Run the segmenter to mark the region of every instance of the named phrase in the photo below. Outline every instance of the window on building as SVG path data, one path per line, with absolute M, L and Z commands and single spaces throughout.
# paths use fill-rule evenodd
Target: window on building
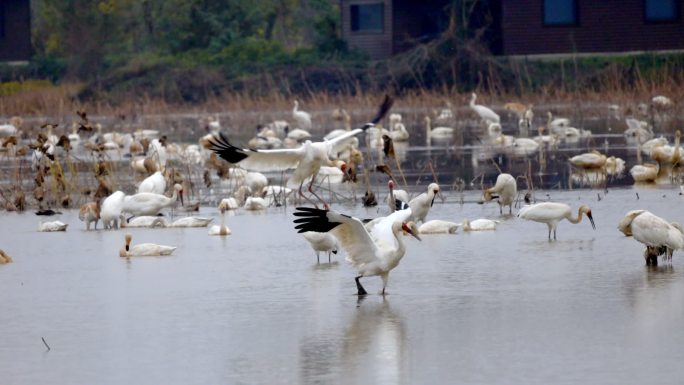
M 578 24 L 577 6 L 577 0 L 544 0 L 543 5 L 544 9 L 543 10 L 544 24 L 551 26 L 576 25 Z
M 644 0 L 644 10 L 645 20 L 649 22 L 654 22 L 675 21 L 679 19 L 679 13 L 678 0 Z
M 5 19 L 4 4 L 0 2 L 0 40 L 3 40 L 5 37 L 5 27 L 6 29 L 5 23 L 6 25 Z
M 384 28 L 384 3 L 373 3 L 371 4 L 365 4 L 351 5 L 350 9 L 351 17 L 351 31 L 358 32 L 382 32 Z

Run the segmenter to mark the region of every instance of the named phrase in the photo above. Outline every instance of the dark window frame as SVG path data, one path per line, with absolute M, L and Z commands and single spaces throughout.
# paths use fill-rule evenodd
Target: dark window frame
M 681 12 L 680 1 L 677 0 L 673 0 L 675 8 L 675 17 L 671 19 L 652 19 L 648 18 L 647 13 L 647 2 L 650 0 L 642 0 L 643 12 L 643 20 L 645 24 L 668 24 L 679 23 L 681 20 Z
M 6 36 L 6 31 L 5 33 L 6 28 L 5 11 L 5 6 L 4 2 L 0 2 L 0 40 L 4 40 Z
M 579 0 L 568 0 L 573 2 L 574 14 L 574 22 L 566 23 L 547 23 L 546 18 L 546 0 L 541 1 L 542 22 L 542 26 L 546 28 L 552 28 L 575 27 L 580 27 L 580 13 Z
M 385 3 L 381 1 L 371 3 L 355 3 L 349 5 L 349 13 L 350 17 L 349 24 L 350 32 L 353 34 L 383 34 L 386 32 L 385 21 Z M 380 29 L 359 29 L 355 29 L 354 16 L 354 7 L 358 7 L 369 6 L 377 6 L 380 5 Z

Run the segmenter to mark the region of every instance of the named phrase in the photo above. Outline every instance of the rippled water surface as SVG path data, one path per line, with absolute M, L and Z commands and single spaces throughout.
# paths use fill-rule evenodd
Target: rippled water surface
M 362 384 L 513 383 L 679 384 L 684 376 L 684 264 L 681 252 L 676 252 L 671 266 L 645 267 L 640 244 L 615 230 L 626 210 L 646 208 L 673 221 L 684 222 L 683 199 L 673 187 L 652 188 L 536 192 L 537 199 L 567 202 L 575 208 L 582 202 L 592 206 L 597 228 L 594 232 L 588 223 L 558 225 L 558 242 L 548 243 L 546 226 L 512 217 L 500 217 L 496 204 L 478 205 L 475 192 L 466 193 L 463 206 L 454 192 L 443 203 L 437 200 L 428 218 L 457 221 L 485 217 L 503 220 L 495 232 L 424 235 L 422 243 L 407 237 L 407 255 L 390 275 L 387 297 L 376 295 L 382 284 L 377 276 L 362 280 L 371 295 L 360 301 L 355 294 L 354 271 L 344 260 L 344 252 L 319 265 L 305 240 L 292 229 L 292 208 L 272 208 L 260 215 L 242 211 L 227 218 L 233 235 L 223 238 L 207 236 L 206 229 L 132 229 L 133 243 L 150 242 L 179 246 L 171 257 L 119 258 L 124 231 L 85 231 L 75 211 L 66 212 L 59 218 L 70 225 L 67 233 L 37 233 L 40 218 L 30 213 L 0 215 L 1 246 L 16 262 L 0 266 L 0 376 L 2 384 Z M 385 212 L 384 207 L 369 209 L 336 205 L 337 210 L 371 218 Z M 199 214 L 218 218 L 215 208 L 207 207 Z M 52 349 L 47 352 L 41 336 Z

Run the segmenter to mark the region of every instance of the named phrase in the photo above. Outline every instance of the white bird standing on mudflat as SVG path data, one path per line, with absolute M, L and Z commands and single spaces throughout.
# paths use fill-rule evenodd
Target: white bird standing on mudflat
M 411 200 L 408 204 L 410 208 L 412 213 L 412 217 L 415 222 L 424 222 L 427 215 L 431 207 L 433 206 L 435 197 L 439 194 L 440 188 L 437 183 L 431 183 L 428 187 L 426 192 L 422 193 L 416 197 Z
M 543 202 L 523 207 L 518 213 L 518 217 L 528 220 L 534 221 L 547 224 L 549 232 L 548 237 L 551 241 L 551 233 L 553 230 L 553 239 L 556 240 L 556 228 L 558 223 L 566 218 L 570 223 L 576 224 L 580 222 L 584 213 L 588 217 L 595 231 L 595 226 L 591 210 L 589 206 L 583 205 L 579 207 L 577 217 L 572 218 L 572 212 L 570 206 L 566 204 L 554 202 Z
M 632 236 L 638 241 L 647 246 L 644 255 L 647 265 L 655 266 L 658 264 L 657 257 L 664 254 L 666 261 L 671 261 L 673 250 L 684 249 L 684 233 L 681 226 L 676 223 L 670 223 L 664 219 L 653 214 L 645 210 L 634 210 L 627 213 L 618 225 L 618 229 L 627 236 Z
M 368 123 L 359 128 L 355 129 L 328 141 L 317 142 L 305 141 L 299 148 L 289 149 L 257 150 L 245 149 L 233 146 L 222 133 L 210 140 L 210 149 L 222 158 L 232 164 L 237 164 L 246 169 L 256 171 L 282 171 L 288 169 L 295 168 L 294 172 L 288 181 L 288 185 L 299 185 L 299 195 L 315 205 L 312 201 L 303 194 L 302 187 L 307 178 L 311 178 L 308 191 L 322 202 L 324 202 L 319 196 L 314 193 L 312 188 L 315 177 L 322 165 L 331 166 L 336 165 L 332 161 L 336 156 L 354 136 L 374 126 L 384 117 L 391 107 L 393 101 L 390 97 L 386 96 L 375 117 Z
M 491 109 L 483 105 L 475 104 L 477 97 L 476 93 L 471 93 L 471 99 L 469 105 L 471 109 L 472 109 L 479 115 L 481 119 L 489 123 L 500 123 L 500 118 L 498 114 L 497 114 Z
M 517 195 L 517 184 L 515 179 L 511 174 L 503 173 L 498 175 L 496 182 L 494 186 L 484 191 L 484 201 L 487 202 L 493 199 L 497 199 L 500 209 L 500 214 L 503 214 L 503 206 L 509 206 L 509 214 L 512 214 L 512 209 L 513 203 Z
M 316 253 L 317 259 L 317 263 L 321 264 L 320 263 L 319 252 L 326 252 L 328 255 L 328 263 L 331 263 L 331 253 L 337 254 L 339 246 L 336 238 L 331 234 L 327 232 L 322 232 L 308 231 L 301 234 L 307 240 L 312 248 Z
M 125 247 L 121 249 L 119 253 L 120 257 L 147 256 L 163 256 L 170 255 L 176 248 L 176 247 L 161 245 L 150 243 L 146 243 L 130 246 L 130 244 L 133 236 L 129 233 L 125 235 Z
M 163 194 L 166 190 L 166 180 L 160 171 L 156 171 L 156 172 L 144 179 L 140 184 L 137 191 L 139 194 L 144 192 L 148 193 Z
M 134 216 L 149 215 L 155 215 L 164 208 L 169 207 L 175 204 L 179 196 L 182 204 L 183 204 L 183 190 L 181 184 L 175 184 L 172 196 L 167 198 L 165 195 L 145 192 L 127 196 L 123 199 L 122 212 L 130 214 Z
M 420 241 L 415 223 L 409 223 L 388 219 L 378 224 L 383 229 L 375 235 L 375 240 L 368 232 L 360 220 L 331 210 L 323 210 L 306 207 L 298 207 L 294 214 L 297 218 L 294 222 L 299 233 L 310 231 L 323 232 L 332 232 L 341 246 L 348 254 L 347 258 L 358 270 L 359 275 L 355 277 L 357 288 L 357 294 L 360 296 L 368 294 L 359 281 L 361 277 L 380 276 L 383 281 L 382 296 L 386 293 L 389 272 L 397 266 L 405 254 L 406 248 L 400 235 L 402 229 Z

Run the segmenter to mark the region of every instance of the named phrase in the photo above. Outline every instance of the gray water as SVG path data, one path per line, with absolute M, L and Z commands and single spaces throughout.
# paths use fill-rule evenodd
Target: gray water
M 475 192 L 466 193 L 463 206 L 458 195 L 447 195 L 444 204 L 437 199 L 428 219 L 462 220 L 484 217 L 503 220 L 495 232 L 424 235 L 422 243 L 408 237 L 406 256 L 390 276 L 387 296 L 378 296 L 382 281 L 374 276 L 362 279 L 370 295 L 360 301 L 355 294 L 354 271 L 341 253 L 317 265 L 315 254 L 293 228 L 292 208 L 272 208 L 262 215 L 241 211 L 226 218 L 233 234 L 224 238 L 207 236 L 206 229 L 131 229 L 134 243 L 150 242 L 179 246 L 171 257 L 119 258 L 118 251 L 123 244 L 124 231 L 87 231 L 73 210 L 58 217 L 70 225 L 67 233 L 37 233 L 38 216 L 31 214 L 1 213 L 2 247 L 16 262 L 0 266 L 0 382 L 5 385 L 24 384 L 448 384 L 679 384 L 684 375 L 684 263 L 681 252 L 676 252 L 671 266 L 645 267 L 640 244 L 617 231 L 616 226 L 626 211 L 643 207 L 672 221 L 684 222 L 678 188 L 663 187 L 537 192 L 537 199 L 566 202 L 575 208 L 582 202 L 592 206 L 597 228 L 594 232 L 588 222 L 559 224 L 557 242 L 548 242 L 546 225 L 500 216 L 496 204 L 478 205 Z M 335 206 L 339 211 L 370 218 L 386 212 L 385 207 Z M 203 207 L 199 215 L 218 218 L 215 207 Z

